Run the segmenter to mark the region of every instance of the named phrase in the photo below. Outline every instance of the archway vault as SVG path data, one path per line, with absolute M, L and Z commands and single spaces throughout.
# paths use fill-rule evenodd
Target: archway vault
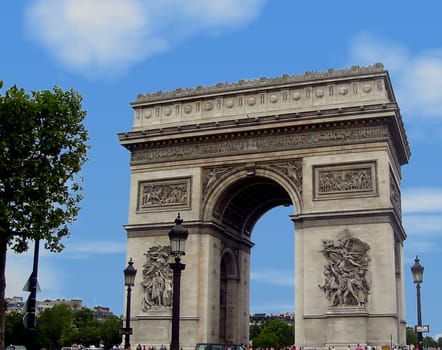
M 409 161 L 410 151 L 401 117 L 388 73 L 380 64 L 368 67 L 353 67 L 349 69 L 250 81 L 141 95 L 132 104 L 135 113 L 132 131 L 119 134 L 121 144 L 130 151 L 131 184 L 127 238 L 127 258 L 133 258 L 141 272 L 137 274 L 132 296 L 133 342 L 158 346 L 170 342 L 171 314 L 171 282 L 169 264 L 168 232 L 178 211 L 190 233 L 186 247 L 181 293 L 181 346 L 189 350 L 198 342 L 220 342 L 247 343 L 249 339 L 249 310 L 251 233 L 258 219 L 267 211 L 279 205 L 293 205 L 295 213 L 291 218 L 295 226 L 296 344 L 301 346 L 346 348 L 350 344 L 405 344 L 405 324 L 403 276 L 403 245 L 406 235 L 402 225 L 400 200 L 401 166 Z
M 300 195 L 302 183 L 301 159 L 282 161 L 265 166 L 253 164 L 248 164 L 245 171 L 242 166 L 234 167 L 211 168 L 205 172 L 212 173 L 229 169 L 230 171 L 222 175 L 210 185 L 202 205 L 204 221 L 217 221 L 225 229 L 236 233 L 242 237 L 250 238 L 251 233 L 255 224 L 264 213 L 273 208 L 282 205 L 286 206 L 293 205 L 300 210 L 302 204 Z M 279 170 L 271 170 L 271 166 Z

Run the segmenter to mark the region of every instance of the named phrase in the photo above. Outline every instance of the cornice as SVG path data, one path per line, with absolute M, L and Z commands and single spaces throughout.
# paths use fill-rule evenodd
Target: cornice
M 332 130 L 344 127 L 363 127 L 377 125 L 388 125 L 392 139 L 391 143 L 398 152 L 398 160 L 401 165 L 407 163 L 410 155 L 408 143 L 404 133 L 396 129 L 402 127 L 397 121 L 398 106 L 394 103 L 387 104 L 340 108 L 327 110 L 266 116 L 258 118 L 252 118 L 193 124 L 145 130 L 138 130 L 119 134 L 120 143 L 132 152 L 143 149 L 205 143 L 218 141 L 221 139 L 225 141 L 236 139 L 241 139 L 256 136 L 276 135 L 289 133 L 314 132 L 327 129 Z
M 193 97 L 198 97 L 206 95 L 228 93 L 228 92 L 281 86 L 287 84 L 299 83 L 330 79 L 348 78 L 365 74 L 384 73 L 386 72 L 382 63 L 375 63 L 374 65 L 362 67 L 360 66 L 352 66 L 351 68 L 336 70 L 332 68 L 325 72 L 311 71 L 306 71 L 305 73 L 297 75 L 291 75 L 285 74 L 279 77 L 273 78 L 262 77 L 258 79 L 248 80 L 240 80 L 236 83 L 222 82 L 216 84 L 212 86 L 198 86 L 194 88 L 178 88 L 172 91 L 165 92 L 161 91 L 157 91 L 152 93 L 139 94 L 136 101 L 132 102 L 132 106 L 148 102 L 158 102 L 173 99 L 179 99 Z
M 367 67 L 357 66 L 341 70 L 330 70 L 326 72 L 307 72 L 302 75 L 285 75 L 281 77 L 217 84 L 213 86 L 174 90 L 166 93 L 160 92 L 140 96 L 132 105 L 134 109 L 134 122 L 131 132 L 119 133 L 120 143 L 131 151 L 136 148 L 186 142 L 193 142 L 202 137 L 208 140 L 218 137 L 227 137 L 231 133 L 243 133 L 245 129 L 253 129 L 256 133 L 272 129 L 278 124 L 282 127 L 295 127 L 299 129 L 301 124 L 319 125 L 323 127 L 328 121 L 332 125 L 337 120 L 345 123 L 349 119 L 357 120 L 383 117 L 388 113 L 391 142 L 398 154 L 399 164 L 407 164 L 411 154 L 401 115 L 395 99 L 388 72 L 384 69 L 382 63 Z
M 392 225 L 396 236 L 399 240 L 401 242 L 405 240 L 407 236 L 400 220 L 394 208 L 381 209 L 355 210 L 342 211 L 338 212 L 334 211 L 326 212 L 317 212 L 296 214 L 291 216 L 292 221 L 295 222 L 296 228 L 307 228 L 335 225 L 355 225 L 381 223 L 388 223 Z
M 172 138 L 181 138 L 187 133 L 198 134 L 206 131 L 218 133 L 230 128 L 246 127 L 250 126 L 255 128 L 260 127 L 277 122 L 283 126 L 283 123 L 288 122 L 292 124 L 297 123 L 303 124 L 306 127 L 314 125 L 342 123 L 345 121 L 333 122 L 326 121 L 331 118 L 346 119 L 350 118 L 354 119 L 357 114 L 359 119 L 369 119 L 372 113 L 389 113 L 391 116 L 396 114 L 398 107 L 396 103 L 383 103 L 375 105 L 362 105 L 355 107 L 339 107 L 321 110 L 269 115 L 239 119 L 233 119 L 216 122 L 212 121 L 208 122 L 200 122 L 182 125 L 164 126 L 146 130 L 136 129 L 129 132 L 123 132 L 118 134 L 120 141 L 124 146 L 129 148 L 131 141 L 140 142 L 147 142 L 150 140 L 164 138 L 168 140 Z

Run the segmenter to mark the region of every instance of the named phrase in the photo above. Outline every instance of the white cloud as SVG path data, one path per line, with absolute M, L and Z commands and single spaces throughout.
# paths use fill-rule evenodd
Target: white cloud
M 6 274 L 6 297 L 18 296 L 27 297 L 30 293 L 22 291 L 24 286 L 31 274 L 33 266 L 33 247 L 30 252 L 22 254 L 8 253 L 7 257 Z M 60 295 L 64 285 L 65 277 L 64 273 L 55 265 L 44 259 L 39 259 L 38 280 L 39 284 L 44 291 L 44 296 L 51 295 L 57 297 Z
M 417 239 L 411 240 L 411 239 L 406 241 L 405 248 L 405 256 L 404 261 L 411 263 L 415 259 L 416 254 L 420 256 L 426 253 L 435 253 L 440 251 L 440 245 L 438 242 L 434 242 L 429 240 L 415 240 Z
M 442 189 L 438 188 L 414 188 L 412 189 L 404 190 L 402 194 L 402 208 L 404 213 L 427 213 L 442 212 Z
M 409 58 L 409 54 L 407 48 L 402 45 L 393 42 L 383 41 L 371 34 L 363 33 L 354 37 L 350 43 L 350 58 L 351 62 L 350 65 L 358 64 L 365 65 L 370 65 L 377 62 L 381 62 L 390 70 L 394 71 L 403 69 L 406 65 Z
M 442 118 L 442 48 L 438 48 L 429 50 L 415 54 L 411 53 L 406 46 L 380 38 L 376 36 L 368 34 L 361 34 L 353 38 L 350 44 L 350 60 L 351 64 L 370 65 L 377 62 L 382 62 L 387 70 L 391 73 L 396 95 L 401 109 L 406 111 L 408 117 L 412 118 L 431 117 L 435 117 Z
M 95 254 L 93 255 L 102 254 L 111 254 L 125 252 L 127 247 L 126 246 L 126 242 L 110 241 L 102 241 L 92 242 L 88 241 L 87 243 L 73 243 L 66 247 L 66 255 L 89 254 Z
M 73 242 L 68 244 L 62 253 L 52 253 L 42 248 L 43 244 L 40 244 L 38 274 L 38 280 L 42 290 L 42 295 L 38 298 L 60 298 L 67 284 L 67 277 L 63 271 L 62 265 L 55 263 L 53 259 L 84 259 L 92 256 L 121 253 L 126 251 L 126 243 L 115 241 L 102 241 L 98 242 L 87 242 L 81 244 Z M 23 288 L 32 271 L 34 246 L 30 243 L 30 248 L 27 252 L 20 254 L 16 254 L 11 251 L 7 253 L 6 276 L 6 296 L 21 296 L 26 297 L 29 293 L 23 292 Z
M 285 270 L 277 269 L 279 270 L 267 269 L 256 271 L 251 271 L 250 277 L 253 282 L 268 284 L 277 286 L 281 286 L 294 287 L 294 272 L 289 270 Z
M 437 215 L 405 215 L 403 218 L 405 228 L 409 236 L 414 236 L 431 235 L 435 234 L 439 235 L 441 230 L 442 224 L 442 214 Z
M 169 49 L 178 42 L 200 32 L 217 32 L 239 27 L 246 24 L 258 15 L 265 0 L 194 0 L 190 1 L 168 0 L 37 0 L 28 9 L 26 15 L 27 28 L 31 36 L 47 49 L 61 62 L 74 71 L 96 75 L 113 75 L 126 69 L 132 64 L 143 60 Z
M 440 234 L 440 227 L 442 227 L 442 189 L 438 188 L 411 188 L 403 191 L 402 195 L 403 209 L 404 214 L 403 218 L 403 222 L 408 238 L 405 247 L 406 252 L 412 252 L 410 258 L 417 254 L 438 252 L 441 248 L 441 241 L 438 239 Z

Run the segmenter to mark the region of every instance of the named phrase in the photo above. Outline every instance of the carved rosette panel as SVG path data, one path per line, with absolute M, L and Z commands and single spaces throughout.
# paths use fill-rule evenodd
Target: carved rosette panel
M 390 171 L 390 200 L 392 204 L 395 211 L 399 218 L 401 218 L 402 214 L 401 207 L 401 195 L 398 184 L 397 183 L 392 173 Z
M 144 181 L 139 183 L 138 202 L 138 206 L 137 208 L 139 212 L 145 212 L 171 208 L 176 209 L 190 209 L 191 187 L 191 177 L 188 178 L 183 178 L 166 180 L 150 181 Z
M 144 95 L 138 95 L 135 110 L 135 118 L 136 126 L 162 126 L 173 123 L 184 123 L 207 118 L 216 118 L 222 115 L 237 118 L 247 118 L 251 115 L 265 111 L 270 114 L 280 114 L 277 112 L 285 112 L 289 109 L 304 107 L 317 108 L 328 106 L 332 103 L 353 104 L 357 100 L 359 103 L 377 101 L 385 103 L 389 102 L 388 88 L 384 77 L 376 77 L 360 79 L 333 80 L 344 76 L 342 72 L 352 75 L 364 72 L 385 72 L 381 66 L 369 67 L 359 67 L 341 71 L 331 70 L 324 72 L 307 72 L 303 75 L 291 76 L 286 74 L 280 77 L 270 79 L 263 77 L 256 80 L 241 80 L 236 83 L 219 83 L 213 86 L 198 86 L 194 88 L 181 88 L 167 92 L 160 91 Z M 321 84 L 318 80 L 326 79 Z M 282 83 L 285 87 L 281 88 Z
M 172 271 L 169 267 L 168 261 L 170 254 L 170 246 L 153 245 L 155 246 L 150 247 L 145 254 L 146 258 L 142 271 L 143 275 L 143 279 L 141 283 L 143 289 L 142 310 L 145 312 L 152 310 L 170 309 L 172 305 Z
M 368 299 L 370 288 L 367 279 L 367 275 L 369 260 L 367 253 L 370 248 L 368 244 L 357 238 L 353 237 L 348 230 L 345 230 L 335 239 L 322 240 L 323 248 L 321 252 L 326 259 L 326 263 L 324 267 L 324 284 L 318 287 L 324 291 L 326 297 L 329 301 L 330 306 L 336 307 L 345 306 L 353 306 L 360 307 L 365 305 Z
M 373 196 L 377 195 L 376 163 L 374 161 L 366 163 L 355 163 L 330 166 L 314 166 L 314 199 L 331 199 L 347 197 Z

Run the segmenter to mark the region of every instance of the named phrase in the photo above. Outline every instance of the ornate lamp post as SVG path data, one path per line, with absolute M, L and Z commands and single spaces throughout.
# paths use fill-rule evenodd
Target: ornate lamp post
M 417 334 L 418 338 L 419 348 L 421 350 L 422 346 L 422 339 L 423 339 L 421 330 L 422 328 L 421 306 L 420 285 L 423 281 L 423 277 L 424 267 L 418 262 L 420 261 L 417 255 L 415 259 L 415 264 L 411 267 L 412 277 L 413 275 L 413 280 L 416 285 L 417 293 L 417 311 L 418 325 L 417 330 L 418 330 Z
M 124 271 L 125 284 L 127 287 L 126 315 L 126 322 L 124 330 L 123 328 L 123 333 L 125 336 L 124 349 L 130 349 L 130 336 L 132 333 L 132 327 L 131 329 L 130 324 L 131 292 L 131 288 L 134 284 L 135 278 L 137 271 L 133 266 L 132 258 L 128 261 L 128 265 Z
M 181 271 L 185 269 L 185 264 L 181 264 L 181 256 L 185 255 L 185 242 L 188 236 L 188 232 L 182 225 L 183 220 L 180 217 L 179 212 L 175 221 L 175 225 L 168 234 L 170 241 L 171 253 L 175 258 L 175 262 L 168 264 L 173 271 L 173 293 L 172 316 L 172 329 L 170 350 L 179 350 L 179 338 L 180 316 L 180 289 Z

